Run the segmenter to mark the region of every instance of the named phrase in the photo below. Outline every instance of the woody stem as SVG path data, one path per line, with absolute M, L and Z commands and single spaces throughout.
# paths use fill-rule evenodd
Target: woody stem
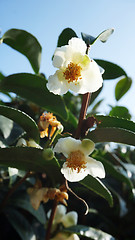
M 79 119 L 78 125 L 75 136 L 76 139 L 80 139 L 79 138 L 81 134 L 81 130 L 83 121 L 85 118 L 86 114 L 90 99 L 91 95 L 91 93 L 87 92 L 89 93 L 84 94 L 83 97 L 81 109 Z
M 45 240 L 49 240 L 50 238 L 51 233 L 51 229 L 53 221 L 53 220 L 55 216 L 56 211 L 58 202 L 55 200 L 54 199 L 54 203 L 52 209 L 50 218 L 48 224 L 46 234 Z

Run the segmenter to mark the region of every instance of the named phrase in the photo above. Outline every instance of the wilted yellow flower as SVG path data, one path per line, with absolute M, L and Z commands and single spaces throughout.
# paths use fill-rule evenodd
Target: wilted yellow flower
M 59 122 L 55 116 L 53 116 L 53 113 L 48 112 L 44 112 L 40 117 L 39 123 L 38 124 L 40 132 L 40 136 L 41 138 L 48 137 L 52 137 L 52 136 L 56 130 L 56 129 L 60 129 L 62 133 L 63 129 L 63 127 L 61 123 Z M 49 129 L 50 126 L 50 131 Z
M 41 202 L 43 202 L 45 203 L 49 201 L 50 200 L 54 200 L 54 199 L 58 202 L 60 202 L 64 204 L 65 205 L 67 205 L 66 200 L 68 200 L 68 195 L 66 191 L 62 191 L 61 189 L 53 188 L 47 188 L 40 186 L 36 184 L 35 185 L 33 188 L 28 188 L 27 191 L 28 195 L 29 193 L 30 199 L 31 204 L 36 211 L 39 207 Z

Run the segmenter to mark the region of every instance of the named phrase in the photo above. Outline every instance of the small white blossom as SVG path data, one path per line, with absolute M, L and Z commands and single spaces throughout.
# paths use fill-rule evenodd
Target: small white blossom
M 101 70 L 95 61 L 90 59 L 86 53 L 87 46 L 83 40 L 78 38 L 73 38 L 69 40 L 68 45 L 56 48 L 56 50 L 54 54 L 53 62 L 53 66 L 59 69 L 53 74 L 55 75 L 51 75 L 48 80 L 47 87 L 49 91 L 54 93 L 55 94 L 62 95 L 66 93 L 69 89 L 76 93 L 84 94 L 84 93 L 97 91 L 102 85 L 103 82 Z
M 66 137 L 68 138 L 63 138 L 59 139 L 54 148 L 54 152 L 61 153 L 66 157 L 66 160 L 63 165 L 61 171 L 64 176 L 68 181 L 72 182 L 76 182 L 81 180 L 85 178 L 88 174 L 93 176 L 94 177 L 104 178 L 105 176 L 105 171 L 102 163 L 88 156 L 88 155 L 92 153 L 94 149 L 94 144 L 91 140 L 87 139 L 82 140 L 77 140 L 71 137 Z

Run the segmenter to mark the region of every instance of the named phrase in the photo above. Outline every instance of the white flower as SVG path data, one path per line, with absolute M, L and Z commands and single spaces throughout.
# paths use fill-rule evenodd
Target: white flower
M 88 55 L 86 55 L 86 51 L 87 47 L 84 41 L 78 38 L 71 38 L 73 39 L 69 40 L 68 45 L 56 48 L 56 50 L 54 54 L 53 62 L 53 66 L 59 69 L 53 74 L 55 75 L 51 75 L 48 80 L 47 87 L 49 91 L 54 93 L 55 94 L 62 95 L 66 93 L 69 89 L 76 93 L 84 94 L 84 93 L 97 91 L 102 85 L 103 81 L 102 76 L 103 70 L 101 74 L 99 67 L 95 61 L 89 59 Z
M 61 153 L 66 157 L 66 160 L 63 165 L 61 171 L 64 176 L 68 181 L 72 182 L 76 182 L 81 180 L 85 178 L 88 174 L 93 176 L 94 177 L 104 178 L 105 176 L 105 171 L 102 163 L 88 156 L 89 154 L 93 152 L 95 144 L 90 140 L 88 139 L 81 140 L 77 140 L 71 137 L 66 137 L 68 138 L 63 138 L 59 139 L 54 148 L 54 152 Z
M 53 228 L 51 228 L 55 231 L 56 227 L 57 229 L 57 224 L 61 224 L 60 223 L 66 228 L 76 225 L 78 220 L 78 215 L 75 211 L 71 211 L 67 213 L 65 212 L 67 211 L 65 206 L 64 206 L 60 204 L 60 205 L 57 206 L 56 212 L 53 223 Z M 79 240 L 80 238 L 75 234 L 68 234 L 60 232 L 59 233 L 58 232 L 54 238 L 51 238 L 51 240 L 64 240 L 62 239 L 69 240 Z M 47 214 L 47 217 L 50 218 L 51 213 L 51 209 Z

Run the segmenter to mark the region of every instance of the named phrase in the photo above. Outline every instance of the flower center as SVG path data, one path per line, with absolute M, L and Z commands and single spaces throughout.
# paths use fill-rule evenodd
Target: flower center
M 64 72 L 63 73 L 64 76 L 67 81 L 68 79 L 68 83 L 73 82 L 75 81 L 76 83 L 78 79 L 82 79 L 81 76 L 81 72 L 82 68 L 77 64 L 75 64 L 71 62 L 68 64 L 68 66 Z
M 77 169 L 78 174 L 81 170 L 83 167 L 83 169 L 86 168 L 86 162 L 84 154 L 79 150 L 78 150 L 76 151 L 71 152 L 68 159 L 66 159 L 66 161 L 67 167 L 68 167 L 75 170 Z

